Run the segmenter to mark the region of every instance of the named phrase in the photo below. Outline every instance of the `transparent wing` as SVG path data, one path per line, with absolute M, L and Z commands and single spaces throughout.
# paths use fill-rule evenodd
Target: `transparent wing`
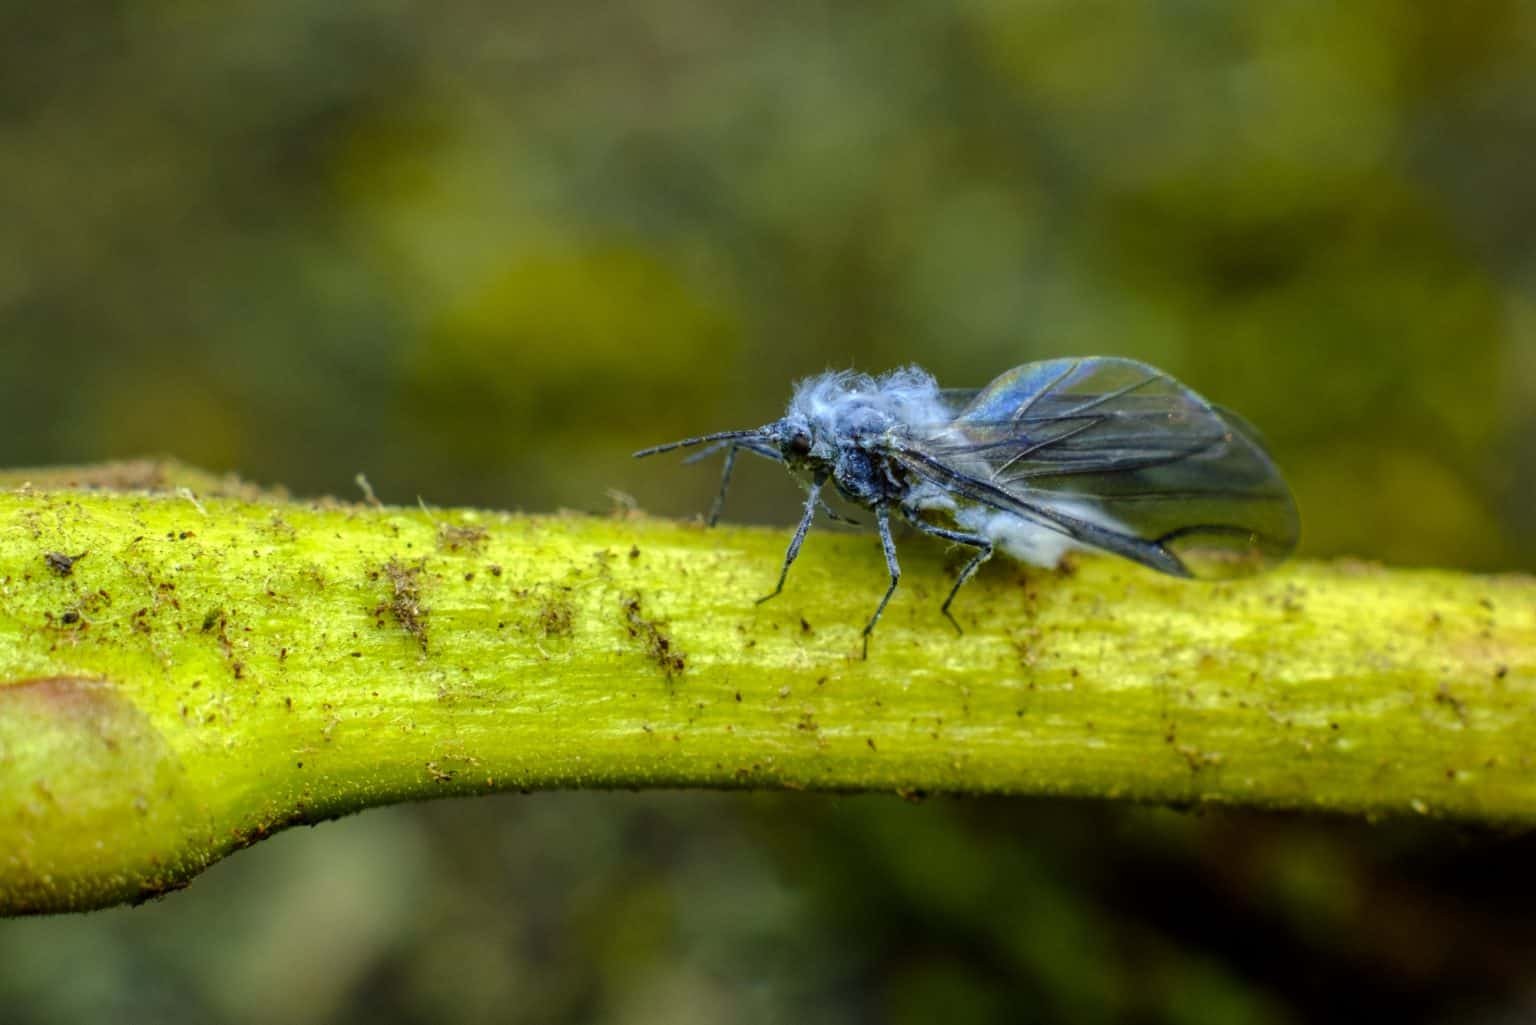
M 951 423 L 914 439 L 901 453 L 914 471 L 951 491 L 1174 575 L 1205 577 L 1238 577 L 1286 558 L 1296 544 L 1300 525 L 1292 496 L 1254 430 L 1239 417 L 1218 408 L 1156 368 L 1128 359 L 1098 357 L 1031 362 L 1004 374 L 970 398 Z
M 939 395 L 942 402 L 950 412 L 951 416 L 956 416 L 974 401 L 977 396 L 982 393 L 980 389 L 941 389 Z

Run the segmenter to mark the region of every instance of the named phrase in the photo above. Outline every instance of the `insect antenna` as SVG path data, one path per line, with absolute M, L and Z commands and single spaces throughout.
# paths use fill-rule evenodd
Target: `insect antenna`
M 742 440 L 762 437 L 762 428 L 728 431 L 690 438 L 643 449 L 633 454 L 636 459 L 684 448 L 693 447 L 698 445 Z

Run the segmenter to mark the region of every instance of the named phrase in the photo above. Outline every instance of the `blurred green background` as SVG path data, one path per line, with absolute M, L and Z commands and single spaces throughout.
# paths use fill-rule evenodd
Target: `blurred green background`
M 307 493 L 350 493 L 360 470 L 388 502 L 604 511 L 618 488 L 655 513 L 689 517 L 707 506 L 715 471 L 628 459 L 643 444 L 775 418 L 795 378 L 831 367 L 923 364 L 950 386 L 974 386 L 1026 359 L 1101 352 L 1148 359 L 1261 425 L 1302 502 L 1306 553 L 1484 570 L 1536 569 L 1536 6 L 1528 2 L 744 3 L 737 0 L 485 4 L 2 0 L 0 16 L 0 465 L 72 463 L 159 452 Z M 137 910 L 0 924 L 0 1021 L 988 1022 L 1486 1021 L 1536 1021 L 1536 840 L 1450 829 L 1046 802 L 707 794 L 549 794 L 388 809 L 276 838 L 215 868 L 185 892 Z M 739 520 L 789 524 L 799 495 L 774 467 L 746 467 L 727 513 Z

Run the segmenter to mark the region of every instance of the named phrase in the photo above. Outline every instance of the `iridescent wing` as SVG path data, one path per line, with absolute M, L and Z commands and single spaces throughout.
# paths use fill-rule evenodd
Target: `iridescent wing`
M 1040 525 L 1176 576 L 1239 577 L 1286 558 L 1296 544 L 1300 525 L 1292 496 L 1252 427 L 1151 366 L 1124 358 L 1094 357 L 1033 362 L 1009 371 L 972 396 L 949 425 L 915 437 L 899 453 L 915 472 L 955 495 L 1009 512 Z

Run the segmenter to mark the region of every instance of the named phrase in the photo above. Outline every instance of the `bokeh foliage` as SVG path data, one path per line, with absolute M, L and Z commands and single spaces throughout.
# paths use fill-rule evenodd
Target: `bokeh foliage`
M 708 503 L 714 475 L 627 461 L 639 444 L 772 418 L 793 378 L 828 367 L 919 363 L 961 386 L 1031 358 L 1102 351 L 1154 361 L 1262 426 L 1301 498 L 1307 552 L 1488 570 L 1536 567 L 1536 175 L 1536 10 L 1520 0 L 1207 3 L 704 4 L 665 0 L 563 4 L 60 2 L 11 2 L 0 22 L 0 465 L 72 462 L 158 451 L 309 492 L 343 490 L 361 469 L 388 501 L 602 510 L 617 487 L 654 511 L 688 516 Z M 0 927 L 0 1004 L 24 1020 L 55 1021 L 137 1011 L 190 1020 L 348 1019 L 391 1009 L 407 1020 L 704 1020 L 991 1019 L 1306 1020 L 1366 1007 L 1432 1020 L 1533 999 L 1527 840 L 1056 805 L 563 795 L 373 814 L 244 855 L 171 901 L 131 913 Z M 742 473 L 731 516 L 786 522 L 796 494 L 772 468 Z

